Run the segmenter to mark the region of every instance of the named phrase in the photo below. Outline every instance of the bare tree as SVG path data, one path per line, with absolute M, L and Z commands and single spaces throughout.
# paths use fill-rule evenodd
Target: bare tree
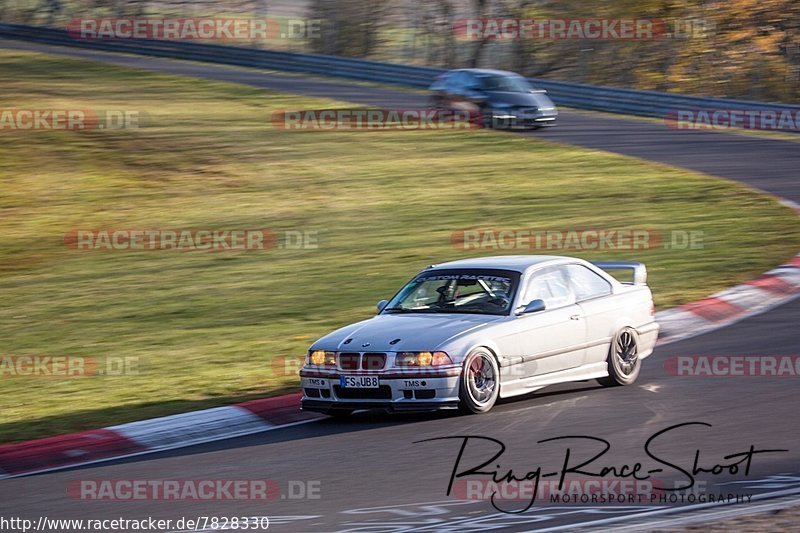
M 483 49 L 490 40 L 490 38 L 487 34 L 483 34 L 472 50 L 471 55 L 468 61 L 468 65 L 473 68 L 478 66 Z M 490 17 L 489 8 L 489 0 L 473 0 L 474 4 L 474 10 L 476 18 L 480 18 L 484 19 Z

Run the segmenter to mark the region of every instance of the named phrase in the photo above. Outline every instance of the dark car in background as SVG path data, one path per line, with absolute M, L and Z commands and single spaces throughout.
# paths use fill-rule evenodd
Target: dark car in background
M 449 71 L 439 76 L 431 86 L 433 107 L 449 109 L 469 110 L 479 117 L 484 127 L 516 129 L 535 129 L 555 125 L 558 114 L 556 107 L 545 91 L 535 89 L 526 78 L 513 72 L 487 69 L 459 69 Z

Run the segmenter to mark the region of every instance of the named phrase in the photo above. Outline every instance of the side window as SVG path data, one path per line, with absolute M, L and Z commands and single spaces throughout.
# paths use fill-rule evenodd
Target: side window
M 473 74 L 465 72 L 462 80 L 462 84 L 465 90 L 474 88 L 480 85 L 478 81 Z
M 449 76 L 448 81 L 448 89 L 450 92 L 458 94 L 463 93 L 467 81 L 468 75 L 466 72 L 458 71 Z
M 522 303 L 526 305 L 535 299 L 540 299 L 544 301 L 546 309 L 554 309 L 575 303 L 575 297 L 566 279 L 564 272 L 560 269 L 547 269 L 542 271 L 535 273 L 528 283 Z
M 611 286 L 609 282 L 594 272 L 584 266 L 572 264 L 566 266 L 571 287 L 573 288 L 578 301 L 585 300 L 601 296 L 607 295 L 611 293 Z

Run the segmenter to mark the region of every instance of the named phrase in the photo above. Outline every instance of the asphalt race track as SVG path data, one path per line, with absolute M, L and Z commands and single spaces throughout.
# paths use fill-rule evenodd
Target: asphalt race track
M 504 402 L 484 416 L 357 414 L 346 420 L 326 419 L 246 437 L 118 461 L 0 482 L 0 503 L 14 515 L 29 518 L 147 518 L 267 516 L 277 531 L 434 531 L 539 530 L 619 518 L 626 520 L 666 507 L 669 503 L 553 506 L 542 500 L 521 515 L 497 511 L 489 501 L 461 501 L 445 494 L 462 440 L 456 439 L 414 443 L 425 439 L 463 435 L 491 437 L 506 444 L 499 475 L 513 467 L 518 477 L 543 465 L 543 471 L 560 469 L 569 446 L 572 466 L 599 453 L 598 443 L 582 439 L 541 443 L 536 441 L 563 436 L 592 436 L 610 441 L 610 450 L 586 469 L 641 463 L 650 469 L 655 463 L 643 450 L 647 439 L 664 428 L 693 421 L 709 424 L 680 427 L 660 437 L 651 449 L 661 458 L 690 471 L 699 449 L 701 467 L 732 463 L 723 457 L 754 449 L 784 449 L 789 451 L 753 455 L 749 476 L 698 473 L 698 487 L 710 493 L 760 494 L 800 488 L 800 390 L 797 377 L 732 378 L 676 377 L 665 371 L 664 360 L 673 355 L 798 355 L 799 299 L 769 312 L 693 339 L 662 346 L 646 361 L 636 386 L 607 390 L 593 381 L 553 387 L 531 396 Z M 673 131 L 658 123 L 563 111 L 557 128 L 529 135 L 658 161 L 740 181 L 800 203 L 800 143 L 760 136 Z M 249 84 L 266 88 L 382 106 L 424 107 L 426 98 L 418 94 L 209 65 L 0 41 L 0 46 L 50 52 L 166 72 Z M 276 479 L 283 495 L 271 501 L 95 501 L 74 499 L 66 494 L 69 481 L 86 479 L 101 480 L 186 479 Z M 494 448 L 481 441 L 471 441 L 460 466 L 476 466 L 492 456 Z M 307 481 L 319 489 L 319 498 L 291 498 L 289 481 Z M 688 479 L 672 467 L 653 476 L 668 486 Z M 504 511 L 523 509 L 529 503 L 523 500 L 497 503 Z M 798 250 L 786 250 L 787 260 Z

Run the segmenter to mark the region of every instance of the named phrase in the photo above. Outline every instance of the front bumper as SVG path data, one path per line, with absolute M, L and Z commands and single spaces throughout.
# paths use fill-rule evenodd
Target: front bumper
M 322 371 L 302 369 L 300 373 L 303 395 L 300 407 L 304 410 L 326 413 L 339 410 L 380 409 L 391 411 L 431 411 L 457 408 L 459 403 L 459 382 L 461 369 L 456 367 L 427 372 L 400 372 L 394 371 L 372 372 Z M 377 376 L 379 380 L 379 388 L 351 388 L 343 387 L 339 377 L 344 376 Z
M 301 401 L 301 409 L 307 411 L 329 414 L 339 411 L 343 411 L 377 409 L 393 412 L 429 412 L 450 409 L 457 409 L 459 405 L 459 401 L 433 402 L 416 401 L 406 402 L 382 402 L 374 401 L 370 402 L 326 401 L 315 400 L 303 398 Z
M 495 112 L 492 117 L 493 127 L 497 129 L 507 129 L 511 130 L 518 129 L 533 129 L 545 127 L 552 127 L 556 125 L 557 114 L 539 114 L 531 115 L 513 112 L 506 113 L 502 112 Z

